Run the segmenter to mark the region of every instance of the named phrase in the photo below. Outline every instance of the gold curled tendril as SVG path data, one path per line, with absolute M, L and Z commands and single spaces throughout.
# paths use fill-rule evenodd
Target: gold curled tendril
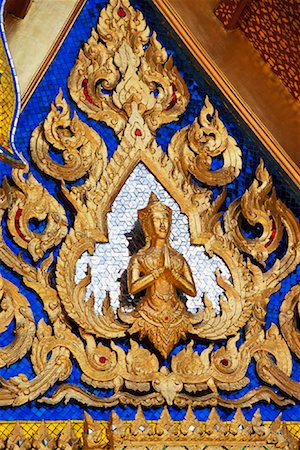
M 272 190 L 272 180 L 267 170 L 265 168 L 262 159 L 256 171 L 256 178 L 248 190 L 239 198 L 230 205 L 225 215 L 225 224 L 226 230 L 230 235 L 236 244 L 244 251 L 252 255 L 258 261 L 263 264 L 271 253 L 277 248 L 283 234 L 283 225 L 284 219 L 281 217 L 279 205 L 274 187 Z M 252 226 L 261 225 L 262 229 L 261 235 L 253 239 L 246 237 L 241 229 L 241 219 L 244 218 Z
M 14 182 L 16 186 L 10 186 L 5 178 L 3 185 L 3 191 L 7 198 L 8 206 L 8 228 L 16 243 L 22 248 L 26 249 L 31 255 L 36 262 L 43 257 L 46 251 L 53 247 L 58 245 L 67 233 L 67 227 L 68 223 L 64 209 L 58 202 L 34 177 L 29 171 L 29 167 L 27 164 L 24 169 L 13 169 L 12 176 Z M 30 223 L 34 220 L 40 223 L 45 221 L 45 225 L 43 231 L 33 231 L 30 227 Z M 24 175 L 28 173 L 27 177 Z
M 15 320 L 15 324 L 14 331 L 15 335 L 11 342 L 6 345 L 0 347 L 0 367 L 9 366 L 23 358 L 30 348 L 31 348 L 35 332 L 35 325 L 32 311 L 29 303 L 13 284 L 0 276 L 0 335 L 4 332 L 12 321 Z
M 95 131 L 80 120 L 75 112 L 72 120 L 70 116 L 70 108 L 63 97 L 61 88 L 55 102 L 51 104 L 51 109 L 46 119 L 33 131 L 30 142 L 31 154 L 34 161 L 43 172 L 57 179 L 61 179 L 67 181 L 74 181 L 81 178 L 88 173 L 90 178 L 98 180 L 102 172 L 107 160 L 107 154 L 106 147 L 103 141 Z M 51 147 L 57 151 L 62 152 L 63 164 L 56 162 L 51 156 L 49 151 Z
M 173 138 L 169 146 L 169 154 L 176 163 L 182 172 L 188 176 L 192 176 L 209 186 L 223 186 L 233 181 L 240 173 L 242 165 L 241 151 L 234 138 L 229 135 L 223 123 L 219 118 L 218 113 L 214 108 L 210 102 L 208 96 L 205 97 L 205 105 L 202 109 L 199 116 L 192 124 L 176 133 Z M 222 163 L 221 168 L 214 170 L 212 166 L 214 159 L 222 157 Z M 207 118 L 211 115 L 211 119 Z

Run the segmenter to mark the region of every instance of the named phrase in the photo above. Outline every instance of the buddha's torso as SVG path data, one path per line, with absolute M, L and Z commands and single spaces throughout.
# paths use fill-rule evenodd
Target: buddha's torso
M 154 270 L 159 269 L 165 265 L 164 256 L 165 249 L 163 248 L 150 247 L 152 248 L 138 252 L 137 257 L 140 269 L 143 274 L 146 275 L 153 272 Z M 176 295 L 176 289 L 172 281 L 166 272 L 159 276 L 147 290 L 146 296 L 151 297 L 154 302 L 156 297 L 167 301 Z M 182 273 L 184 265 L 184 258 L 175 250 L 169 247 L 168 249 L 170 257 L 170 262 L 171 268 L 175 270 L 178 274 Z

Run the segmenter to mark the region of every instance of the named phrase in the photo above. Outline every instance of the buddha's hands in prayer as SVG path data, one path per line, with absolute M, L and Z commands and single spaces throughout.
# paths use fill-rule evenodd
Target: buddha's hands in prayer
M 176 280 L 177 280 L 180 278 L 180 274 L 173 268 L 172 267 L 171 263 L 170 254 L 168 246 L 165 246 L 164 249 L 164 267 L 167 274 Z

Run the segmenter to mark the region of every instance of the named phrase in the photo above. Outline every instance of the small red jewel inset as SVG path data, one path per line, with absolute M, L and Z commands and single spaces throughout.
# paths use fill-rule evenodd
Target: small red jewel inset
M 16 213 L 15 218 L 15 227 L 18 234 L 24 241 L 28 243 L 29 241 L 26 237 L 22 232 L 20 228 L 20 218 L 22 214 L 22 209 L 19 208 Z
M 223 359 L 220 361 L 223 366 L 227 367 L 229 364 L 229 360 L 227 359 Z
M 166 111 L 167 111 L 173 108 L 173 107 L 177 102 L 177 97 L 176 93 L 177 89 L 175 84 L 173 83 L 171 83 L 171 86 L 173 91 L 172 95 L 172 99 L 170 103 L 166 109 L 163 110 Z
M 103 356 L 100 356 L 99 361 L 102 365 L 103 364 L 107 361 L 107 358 Z
M 96 105 L 92 98 L 90 97 L 87 86 L 88 82 L 88 79 L 84 79 L 82 82 L 83 92 L 85 97 L 88 102 L 96 106 Z
M 169 317 L 167 316 L 163 319 L 166 321 L 170 320 L 169 319 Z
M 273 222 L 273 223 L 271 235 L 269 241 L 265 244 L 265 248 L 269 247 L 275 238 L 277 233 L 276 227 L 274 221 Z
M 142 136 L 142 133 L 140 129 L 136 129 L 135 131 L 135 135 L 138 136 Z
M 117 15 L 118 13 L 119 17 L 125 17 L 126 15 L 126 13 L 122 7 L 121 6 L 118 10 Z

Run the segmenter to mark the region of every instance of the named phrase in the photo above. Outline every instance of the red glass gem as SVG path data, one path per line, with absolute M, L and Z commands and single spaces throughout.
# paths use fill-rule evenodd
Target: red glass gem
M 166 321 L 170 320 L 169 319 L 169 317 L 167 316 L 163 319 Z
M 118 10 L 117 15 L 118 13 L 119 17 L 125 17 L 126 15 L 126 13 L 122 7 L 121 6 Z
M 176 93 L 177 89 L 175 84 L 173 83 L 171 83 L 171 86 L 173 91 L 172 95 L 172 99 L 170 103 L 166 109 L 163 110 L 166 111 L 167 111 L 173 108 L 173 107 L 177 102 L 177 97 Z
M 15 227 L 18 234 L 25 242 L 29 242 L 29 241 L 26 237 L 22 232 L 20 228 L 20 220 L 23 210 L 19 208 L 16 213 L 15 218 Z
M 103 356 L 100 356 L 99 361 L 102 365 L 103 364 L 107 361 L 107 358 Z
M 135 131 L 135 135 L 138 136 L 142 136 L 142 133 L 140 129 L 136 129 Z
M 272 230 L 271 236 L 271 240 L 275 240 L 274 239 L 276 235 L 276 230 L 275 226 Z
M 229 360 L 227 359 L 222 359 L 221 362 L 221 364 L 225 366 L 226 368 L 229 364 Z
M 96 105 L 91 97 L 90 97 L 87 86 L 88 82 L 88 79 L 84 79 L 82 82 L 83 92 L 85 97 L 88 102 L 96 106 Z
M 273 221 L 272 226 L 272 230 L 271 235 L 269 241 L 265 244 L 265 248 L 269 247 L 275 238 L 277 233 L 277 232 L 274 220 Z

